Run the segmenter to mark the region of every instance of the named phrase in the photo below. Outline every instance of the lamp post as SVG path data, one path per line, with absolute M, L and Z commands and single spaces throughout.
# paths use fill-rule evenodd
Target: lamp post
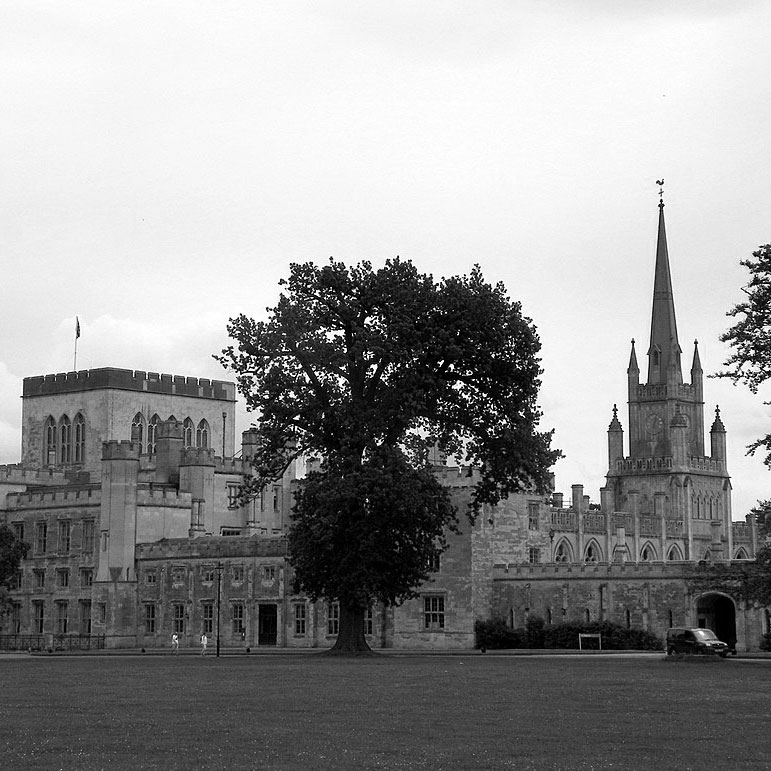
M 551 562 L 554 562 L 554 558 L 553 539 L 554 541 L 555 532 L 553 528 L 548 533 L 550 541 Z
M 221 591 L 221 579 L 223 566 L 221 562 L 217 562 L 217 626 L 216 649 L 216 657 L 220 657 L 220 623 Z

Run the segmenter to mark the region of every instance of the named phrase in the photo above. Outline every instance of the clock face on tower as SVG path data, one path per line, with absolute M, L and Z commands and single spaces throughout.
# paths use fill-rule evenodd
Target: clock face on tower
M 647 418 L 645 425 L 646 436 L 651 440 L 656 440 L 661 434 L 663 427 L 663 421 L 660 415 L 656 414 L 652 414 Z

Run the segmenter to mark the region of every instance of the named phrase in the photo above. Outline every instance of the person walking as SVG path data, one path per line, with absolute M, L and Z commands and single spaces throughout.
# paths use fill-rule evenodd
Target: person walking
M 206 653 L 208 643 L 208 639 L 205 633 L 204 632 L 201 636 L 201 655 L 205 657 Z
M 173 633 L 171 639 L 171 644 L 172 654 L 177 654 L 179 649 L 179 639 L 177 633 Z

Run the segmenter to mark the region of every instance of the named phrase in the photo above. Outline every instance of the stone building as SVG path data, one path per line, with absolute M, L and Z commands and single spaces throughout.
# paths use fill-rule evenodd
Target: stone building
M 335 603 L 313 602 L 294 592 L 285 539 L 295 486 L 302 471 L 296 463 L 248 505 L 240 505 L 237 494 L 259 437 L 255 430 L 246 431 L 236 452 L 234 422 L 234 383 L 106 368 L 27 378 L 23 386 L 21 464 L 0 467 L 0 517 L 32 546 L 15 582 L 12 612 L 0 621 L 0 645 L 29 647 L 103 644 L 113 647 L 167 647 L 172 633 L 179 634 L 183 646 L 194 646 L 203 632 L 226 648 L 330 646 L 338 632 L 339 610 Z M 705 455 L 703 372 L 695 345 L 688 384 L 683 379 L 663 212 L 660 204 L 647 379 L 643 385 L 633 342 L 628 371 L 628 444 L 615 406 L 608 431 L 608 474 L 598 504 L 592 504 L 581 485 L 573 485 L 570 497 L 520 493 L 484 510 L 472 526 L 462 514 L 477 478 L 474 468 L 450 468 L 437 458 L 434 471 L 451 490 L 460 510 L 460 533 L 448 535 L 449 547 L 416 598 L 396 608 L 372 607 L 365 618 L 365 633 L 372 647 L 467 648 L 474 645 L 474 621 L 496 616 L 519 628 L 534 614 L 546 622 L 610 620 L 663 635 L 671 625 L 707 625 L 742 649 L 756 649 L 769 627 L 769 609 L 750 606 L 724 586 L 706 587 L 692 580 L 705 564 L 736 564 L 753 559 L 758 543 L 754 521 L 732 522 L 724 427 L 718 409 L 710 429 L 710 456 Z

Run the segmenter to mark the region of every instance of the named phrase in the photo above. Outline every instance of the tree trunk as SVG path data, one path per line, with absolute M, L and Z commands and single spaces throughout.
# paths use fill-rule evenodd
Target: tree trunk
M 353 606 L 340 603 L 340 609 L 339 632 L 335 644 L 328 652 L 332 654 L 365 655 L 373 653 L 365 638 L 364 631 L 364 608 L 355 605 Z

